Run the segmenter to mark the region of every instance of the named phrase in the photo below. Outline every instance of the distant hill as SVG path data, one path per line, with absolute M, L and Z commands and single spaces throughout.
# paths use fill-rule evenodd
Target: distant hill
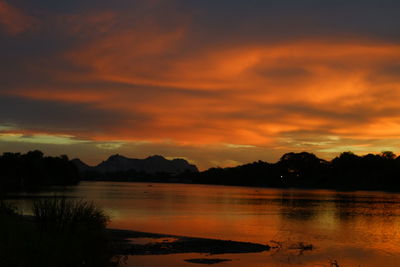
M 72 161 L 81 173 L 97 173 L 102 175 L 107 174 L 119 174 L 126 175 L 128 172 L 132 177 L 132 173 L 139 174 L 154 175 L 160 173 L 171 175 L 177 175 L 189 172 L 194 173 L 199 171 L 196 166 L 188 163 L 185 159 L 176 159 L 170 160 L 158 155 L 151 156 L 144 159 L 138 159 L 125 157 L 118 154 L 111 156 L 106 160 L 97 165 L 92 167 L 86 164 L 79 159 L 74 159 Z
M 76 159 L 72 159 L 71 162 L 78 168 L 79 172 L 82 172 L 92 170 L 90 169 L 94 168 L 88 165 L 79 159 L 77 157 Z
M 165 182 L 249 186 L 256 186 L 280 188 L 318 188 L 340 190 L 379 190 L 400 192 L 400 157 L 389 151 L 385 151 L 379 154 L 370 154 L 359 156 L 351 152 L 344 152 L 330 161 L 322 159 L 311 153 L 305 152 L 292 152 L 284 154 L 277 163 L 271 163 L 259 161 L 234 167 L 222 168 L 214 167 L 199 173 L 195 166 L 182 159 L 168 160 L 160 156 L 154 156 L 140 160 L 127 158 L 116 154 L 93 168 L 75 159 L 75 164 L 81 171 L 81 178 L 87 180 L 123 181 L 144 182 Z

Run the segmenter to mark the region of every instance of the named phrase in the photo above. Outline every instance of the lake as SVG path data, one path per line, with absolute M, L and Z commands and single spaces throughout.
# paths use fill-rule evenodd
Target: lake
M 233 260 L 214 265 L 231 267 L 282 266 L 332 267 L 335 260 L 340 267 L 396 267 L 400 266 L 400 194 L 380 192 L 340 192 L 324 190 L 274 189 L 225 186 L 150 183 L 89 182 L 83 182 L 79 185 L 62 189 L 58 188 L 46 193 L 33 193 L 29 195 L 61 195 L 92 200 L 105 209 L 112 219 L 110 227 L 158 233 L 265 243 L 278 242 L 282 248 L 260 253 L 215 255 L 183 254 L 156 256 L 129 256 L 127 266 L 172 266 L 201 266 L 200 264 L 188 263 L 183 260 L 194 258 L 221 258 Z M 27 193 L 27 199 L 14 200 L 25 212 L 29 213 L 30 200 Z M 303 251 L 295 248 L 300 242 L 313 245 L 314 249 L 310 251 Z

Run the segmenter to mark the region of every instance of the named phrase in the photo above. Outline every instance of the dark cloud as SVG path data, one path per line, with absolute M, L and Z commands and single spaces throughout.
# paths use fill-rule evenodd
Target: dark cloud
M 400 64 L 396 63 L 389 64 L 382 66 L 375 71 L 371 73 L 369 78 L 372 84 L 373 83 L 378 83 L 376 82 L 383 83 L 396 83 L 400 82 Z
M 399 42 L 400 38 L 397 30 L 400 26 L 398 18 L 398 12 L 400 5 L 399 1 L 342 1 L 338 0 L 332 1 L 304 0 L 306 1 L 287 0 L 261 1 L 257 0 L 249 1 L 185 1 L 186 5 L 190 5 L 197 15 L 194 20 L 195 33 L 199 35 L 199 40 L 206 35 L 208 39 L 229 39 L 237 43 L 245 43 L 250 40 L 262 43 L 269 42 L 273 43 L 308 38 L 322 38 L 332 40 L 346 38 L 350 39 L 355 38 L 375 39 L 384 41 Z
M 34 130 L 48 132 L 82 133 L 90 131 L 94 133 L 100 131 L 110 130 L 117 125 L 123 124 L 128 121 L 127 115 L 118 111 L 106 110 L 85 104 L 37 100 L 22 98 L 0 96 L 0 124 L 10 124 L 25 130 Z M 132 122 L 140 123 L 146 119 L 146 116 L 130 114 L 128 119 Z
M 350 110 L 342 110 L 334 108 L 328 108 L 325 106 L 315 106 L 315 104 L 309 103 L 293 103 L 287 104 L 283 103 L 279 104 L 257 105 L 250 109 L 242 109 L 238 108 L 237 111 L 229 112 L 222 112 L 219 114 L 212 114 L 221 118 L 236 120 L 234 119 L 240 119 L 253 121 L 254 123 L 259 122 L 269 122 L 296 123 L 295 118 L 312 120 L 320 118 L 326 120 L 328 125 L 330 121 L 336 123 L 331 126 L 336 127 L 338 122 L 342 122 L 348 124 L 362 124 L 367 122 L 375 116 L 379 117 L 383 115 L 394 114 L 392 109 L 388 109 L 374 112 L 366 107 L 354 107 Z

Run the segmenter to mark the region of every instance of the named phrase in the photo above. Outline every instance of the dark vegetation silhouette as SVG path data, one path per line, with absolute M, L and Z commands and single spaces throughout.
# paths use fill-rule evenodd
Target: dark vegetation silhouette
M 64 267 L 78 266 L 106 267 L 119 266 L 120 258 L 114 255 L 114 245 L 106 230 L 108 218 L 101 209 L 89 202 L 83 201 L 67 200 L 63 198 L 53 198 L 35 201 L 32 207 L 33 217 L 22 216 L 17 209 L 8 202 L 0 201 L 0 266 L 15 267 L 51 267 L 55 266 Z
M 192 175 L 193 183 L 199 183 L 232 185 L 259 186 L 289 188 L 316 188 L 346 190 L 373 190 L 400 191 L 400 158 L 391 152 L 387 151 L 380 154 L 368 154 L 363 156 L 359 156 L 351 152 L 344 152 L 330 162 L 319 158 L 312 153 L 304 152 L 296 153 L 292 152 L 283 155 L 278 162 L 273 164 L 261 161 L 230 168 L 212 168 L 197 174 Z
M 79 183 L 80 178 L 78 169 L 68 158 L 65 154 L 58 157 L 53 157 L 45 156 L 41 151 L 35 150 L 25 154 L 17 153 L 4 153 L 0 158 L 0 191 L 5 190 L 9 191 L 13 190 L 17 191 L 34 189 L 42 186 L 59 185 L 73 185 Z
M 0 191 L 27 190 L 41 186 L 58 185 L 71 185 L 76 184 L 81 180 L 90 180 L 148 182 L 166 182 L 229 185 L 274 187 L 283 188 L 313 188 L 347 190 L 373 190 L 400 191 L 400 159 L 393 152 L 387 151 L 377 154 L 357 155 L 351 152 L 344 152 L 330 161 L 322 159 L 311 153 L 305 152 L 296 153 L 292 152 L 284 154 L 277 163 L 259 161 L 235 167 L 223 168 L 215 167 L 201 172 L 197 172 L 197 167 L 182 161 L 180 172 L 157 171 L 154 166 L 151 173 L 143 169 L 137 169 L 129 168 L 127 164 L 115 164 L 111 164 L 112 168 L 100 169 L 88 166 L 78 159 L 70 161 L 67 156 L 53 157 L 45 157 L 42 152 L 36 150 L 25 154 L 15 153 L 4 153 L 0 158 Z M 127 162 L 132 160 L 118 155 L 110 157 L 108 161 L 104 162 L 99 165 L 103 165 L 111 159 L 122 159 Z M 172 164 L 165 159 L 161 160 L 161 156 L 157 156 L 161 161 Z M 157 157 L 150 157 L 145 160 L 153 159 Z
M 179 174 L 163 173 L 149 173 L 135 170 L 107 172 L 101 173 L 94 170 L 83 170 L 81 174 L 84 180 L 132 181 L 151 182 L 169 182 L 223 185 L 256 186 L 284 188 L 312 188 L 346 190 L 373 190 L 400 191 L 400 158 L 388 150 L 379 154 L 369 154 L 360 156 L 350 152 L 344 152 L 330 161 L 322 159 L 311 153 L 305 152 L 296 153 L 292 152 L 284 154 L 277 163 L 259 161 L 235 167 L 223 168 L 216 167 L 200 172 L 187 171 Z

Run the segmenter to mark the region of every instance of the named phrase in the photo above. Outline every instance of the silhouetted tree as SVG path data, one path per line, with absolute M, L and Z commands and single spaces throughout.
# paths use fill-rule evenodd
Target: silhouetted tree
M 309 187 L 319 183 L 319 179 L 323 177 L 325 172 L 327 168 L 327 161 L 320 159 L 312 153 L 304 152 L 297 153 L 291 152 L 283 155 L 277 164 L 278 165 L 283 182 L 289 186 L 302 187 Z
M 0 158 L 0 190 L 6 191 L 11 190 L 24 190 L 42 186 L 53 185 L 71 185 L 79 183 L 79 172 L 75 165 L 65 155 L 58 157 L 44 157 L 44 155 L 41 151 L 35 150 L 25 154 L 15 153 L 4 153 Z
M 391 151 L 384 151 L 381 153 L 381 157 L 386 158 L 384 159 L 392 160 L 396 158 L 396 155 Z

